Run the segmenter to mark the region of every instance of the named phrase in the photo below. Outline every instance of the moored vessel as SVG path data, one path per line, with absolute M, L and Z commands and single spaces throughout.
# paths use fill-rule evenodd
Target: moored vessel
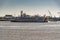
M 20 17 L 16 17 L 13 21 L 12 19 L 11 22 L 48 22 L 47 18 L 43 16 L 39 16 L 37 15 L 33 16 L 27 15 L 25 13 L 24 14 L 22 10 L 21 12 L 21 16 Z

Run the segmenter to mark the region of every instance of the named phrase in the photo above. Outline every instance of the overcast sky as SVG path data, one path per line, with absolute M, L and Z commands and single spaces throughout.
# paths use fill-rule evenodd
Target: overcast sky
M 54 15 L 57 16 L 58 16 L 57 12 L 60 12 L 60 8 L 59 10 L 60 6 L 59 8 L 60 1 L 58 0 L 0 0 L 0 16 L 3 16 L 7 14 L 11 14 L 15 16 L 20 15 L 20 11 L 23 10 L 24 12 L 25 13 L 30 15 L 34 15 L 38 14 L 41 15 L 45 15 L 43 14 L 49 15 L 48 10 L 48 8 L 51 12 L 53 17 Z

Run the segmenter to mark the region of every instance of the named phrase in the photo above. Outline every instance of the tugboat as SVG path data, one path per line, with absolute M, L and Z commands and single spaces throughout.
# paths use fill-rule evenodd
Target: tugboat
M 22 10 L 21 12 L 21 16 L 20 17 L 16 17 L 13 21 L 12 19 L 11 22 L 48 22 L 47 18 L 46 17 L 42 17 L 41 15 L 41 17 L 37 15 L 33 16 L 27 15 L 25 13 L 24 14 Z

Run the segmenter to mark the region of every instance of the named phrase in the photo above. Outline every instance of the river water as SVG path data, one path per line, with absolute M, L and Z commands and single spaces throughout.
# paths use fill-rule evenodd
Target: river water
M 41 23 L 24 23 L 20 22 L 22 23 L 17 22 L 13 22 L 5 21 L 0 21 L 0 40 L 60 40 L 60 22 L 55 22 Z
M 9 28 L 20 28 L 18 29 L 22 28 L 26 29 L 24 28 L 35 29 L 43 28 L 46 29 L 44 28 L 51 29 L 49 28 L 58 29 L 60 28 L 60 22 L 54 22 L 42 23 L 29 23 L 23 22 L 25 23 L 21 22 L 14 22 L 4 21 L 0 21 L 0 27 Z

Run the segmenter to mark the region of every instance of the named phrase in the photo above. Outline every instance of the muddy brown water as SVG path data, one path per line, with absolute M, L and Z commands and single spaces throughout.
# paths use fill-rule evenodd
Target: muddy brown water
M 0 40 L 60 40 L 60 22 L 56 22 L 46 23 L 18 23 L 4 22 L 0 22 Z

